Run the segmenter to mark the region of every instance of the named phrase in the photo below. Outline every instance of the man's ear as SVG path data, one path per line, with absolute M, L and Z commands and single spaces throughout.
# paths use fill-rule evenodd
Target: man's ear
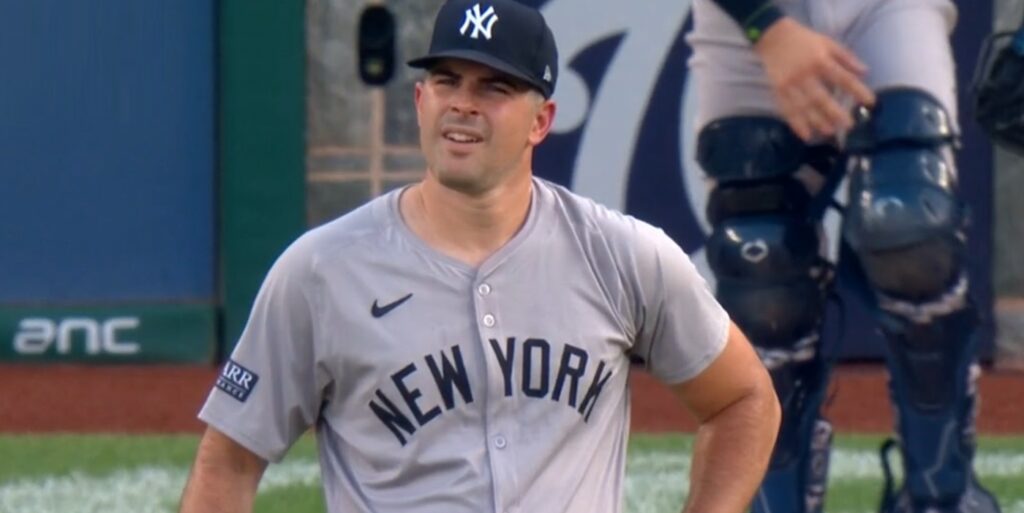
M 423 92 L 424 83 L 421 81 L 416 81 L 414 89 L 414 103 L 416 111 L 417 119 L 417 123 L 419 127 L 420 124 L 419 122 L 420 118 L 420 108 Z
M 536 113 L 529 137 L 529 142 L 535 146 L 539 144 L 546 138 L 552 127 L 554 118 L 556 111 L 556 105 L 553 100 L 545 99 Z

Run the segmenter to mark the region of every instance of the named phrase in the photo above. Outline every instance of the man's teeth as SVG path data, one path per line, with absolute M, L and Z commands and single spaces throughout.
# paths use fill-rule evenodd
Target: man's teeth
M 472 142 L 478 142 L 481 140 L 475 137 L 460 133 L 447 133 L 446 138 L 455 142 L 465 143 Z

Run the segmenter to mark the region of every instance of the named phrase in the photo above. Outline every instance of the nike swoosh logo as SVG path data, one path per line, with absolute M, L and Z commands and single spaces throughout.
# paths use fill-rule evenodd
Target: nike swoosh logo
M 371 315 L 375 318 L 379 318 L 385 315 L 412 297 L 412 293 L 409 294 L 393 302 L 383 305 L 379 305 L 376 299 L 371 307 Z

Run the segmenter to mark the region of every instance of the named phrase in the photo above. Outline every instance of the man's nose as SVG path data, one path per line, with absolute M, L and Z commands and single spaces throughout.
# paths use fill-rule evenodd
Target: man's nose
M 450 109 L 455 112 L 466 115 L 478 114 L 478 110 L 473 91 L 470 88 L 463 86 L 454 91 L 450 98 Z

